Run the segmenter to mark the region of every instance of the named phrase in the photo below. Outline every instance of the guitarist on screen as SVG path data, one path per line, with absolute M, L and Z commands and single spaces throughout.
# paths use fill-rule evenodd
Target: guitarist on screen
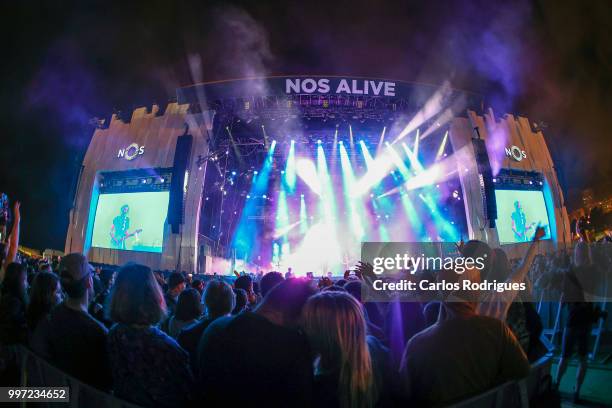
M 516 240 L 520 242 L 525 242 L 530 240 L 528 233 L 536 225 L 535 221 L 528 225 L 527 223 L 526 216 L 519 201 L 514 202 L 515 211 L 511 214 L 512 222 L 512 229 Z
M 113 224 L 110 231 L 111 243 L 111 247 L 115 249 L 120 249 L 124 250 L 127 249 L 125 241 L 128 238 L 138 234 L 143 230 L 139 229 L 131 233 L 128 232 L 130 225 L 130 221 L 128 216 L 129 210 L 129 206 L 126 204 L 121 207 L 120 214 L 113 219 Z

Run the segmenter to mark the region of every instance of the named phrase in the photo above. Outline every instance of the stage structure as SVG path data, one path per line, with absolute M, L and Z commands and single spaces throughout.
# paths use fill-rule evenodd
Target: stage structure
M 66 243 L 66 252 L 86 251 L 91 261 L 119 265 L 127 261 L 143 262 L 155 269 L 224 274 L 233 270 L 285 270 L 291 267 L 298 274 L 340 273 L 358 261 L 361 241 L 451 241 L 481 239 L 518 257 L 539 223 L 547 230 L 542 252 L 570 243 L 569 225 L 562 194 L 542 132 L 534 129 L 527 119 L 507 114 L 498 119 L 490 109 L 484 110 L 485 98 L 477 94 L 453 89 L 447 84 L 436 86 L 381 79 L 310 76 L 257 78 L 198 84 L 177 89 L 177 102 L 164 107 L 138 108 L 128 116 L 118 113 L 95 130 L 80 173 Z

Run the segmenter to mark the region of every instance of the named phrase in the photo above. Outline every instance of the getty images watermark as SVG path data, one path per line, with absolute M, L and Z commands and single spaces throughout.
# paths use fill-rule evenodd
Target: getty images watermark
M 467 250 L 456 243 L 440 242 L 436 243 L 428 242 L 367 242 L 362 244 L 361 258 L 362 262 L 360 269 L 363 276 L 362 301 L 386 301 L 392 299 L 423 302 L 432 301 L 489 301 L 493 298 L 506 297 L 528 301 L 534 301 L 533 282 L 529 281 L 540 277 L 526 273 L 524 279 L 515 279 L 521 272 L 521 263 L 511 264 L 493 260 L 495 254 L 482 247 L 472 247 Z M 558 301 L 562 292 L 568 301 L 595 301 L 592 288 L 601 287 L 595 282 L 580 279 L 580 291 L 568 290 L 566 283 L 575 281 L 562 276 L 561 281 L 556 288 L 538 288 L 538 300 Z M 527 265 L 529 271 L 531 266 Z

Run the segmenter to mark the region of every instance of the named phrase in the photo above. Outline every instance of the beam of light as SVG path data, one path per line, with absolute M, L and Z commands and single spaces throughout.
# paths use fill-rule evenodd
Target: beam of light
M 275 221 L 275 238 L 278 238 L 282 237 L 285 242 L 287 239 L 287 237 L 282 235 L 282 234 L 278 237 L 276 236 L 279 231 L 284 231 L 289 224 L 289 213 L 286 194 L 285 189 L 281 187 L 278 194 L 277 203 L 277 208 Z
M 204 82 L 204 77 L 202 67 L 202 60 L 200 55 L 196 54 L 188 54 L 187 58 L 193 84 Z M 212 130 L 213 126 L 213 118 L 214 114 L 211 115 L 211 111 L 202 109 L 200 114 L 206 129 Z M 185 119 L 189 126 L 189 129 L 199 129 L 202 123 L 201 121 L 198 121 L 199 117 L 195 114 L 185 115 Z M 194 87 L 199 105 L 203 107 L 208 105 L 207 99 L 204 91 L 204 87 Z
M 378 196 L 380 198 L 386 197 L 397 193 L 403 190 L 410 191 L 433 185 L 433 184 L 447 180 L 457 171 L 453 170 L 441 177 L 441 172 L 443 171 L 444 167 L 435 164 L 406 181 L 402 186 L 397 186 Z
M 334 133 L 333 143 L 332 148 L 332 157 L 336 157 L 338 141 L 338 126 L 336 126 Z
M 285 258 L 289 255 L 290 247 L 288 233 L 291 230 L 290 225 L 290 219 L 286 188 L 289 184 L 287 180 L 287 173 L 286 171 L 282 174 L 278 196 L 276 202 L 277 207 L 276 207 L 275 230 L 274 237 L 275 241 L 280 245 L 280 250 L 278 256 L 278 263 L 281 264 Z
M 376 212 L 381 211 L 387 213 L 393 213 L 393 202 L 386 198 L 379 199 L 375 196 L 379 196 L 382 192 L 382 188 L 379 184 L 372 187 L 371 203 Z M 362 139 L 359 143 L 368 171 L 372 165 L 373 165 L 374 161 L 364 141 Z M 384 234 L 379 233 L 379 237 Z M 388 233 L 384 235 L 388 238 Z
M 394 167 L 394 162 L 390 159 L 389 155 L 385 150 L 372 161 L 368 167 L 368 171 L 358 180 L 357 180 L 351 193 L 352 197 L 358 197 L 363 195 L 370 191 L 370 189 L 384 179 Z
M 386 227 L 385 227 L 384 223 L 380 222 L 379 225 L 379 229 L 378 234 L 379 232 L 379 238 L 380 242 L 388 242 L 390 241 L 390 237 Z
M 299 178 L 316 194 L 320 196 L 322 192 L 321 184 L 319 179 L 315 165 L 310 159 L 301 158 L 296 161 L 296 171 Z
M 422 140 L 429 136 L 433 133 L 437 131 L 454 117 L 453 111 L 451 108 L 447 108 L 445 111 L 436 118 L 434 123 L 431 124 L 429 128 L 424 131 L 421 135 L 421 140 Z
M 304 194 L 302 194 L 300 200 L 300 212 L 299 216 L 300 224 L 300 234 L 303 235 L 307 232 L 308 228 L 308 219 L 306 205 L 305 201 Z
M 410 179 L 412 175 L 410 171 L 400 156 L 397 152 L 392 145 L 388 144 L 387 147 L 387 151 L 390 153 L 389 156 L 393 162 L 400 172 L 402 176 L 406 181 Z
M 374 160 L 370 153 L 364 141 L 362 139 L 359 143 L 366 165 L 367 166 L 368 170 L 373 166 L 374 162 Z
M 440 159 L 444 153 L 448 137 L 448 131 L 446 131 L 442 141 L 437 152 L 435 159 L 436 161 Z
M 445 100 L 452 92 L 449 81 L 446 81 L 428 100 L 420 111 L 415 114 L 415 115 L 398 135 L 393 143 L 396 143 L 415 130 L 428 120 L 442 111 L 443 105 Z
M 418 214 L 407 191 L 401 189 L 400 194 L 400 200 L 405 213 L 407 216 L 411 226 L 410 231 L 411 229 L 413 236 L 410 238 L 420 240 L 423 236 L 424 229 L 423 227 L 423 223 Z
M 401 193 L 400 200 L 405 213 L 411 225 L 411 230 L 415 234 L 410 238 L 415 238 L 419 239 L 422 235 L 422 222 L 419 218 L 418 214 L 406 190 L 402 188 L 401 183 L 400 186 L 395 188 Z M 410 181 L 413 177 L 413 173 L 408 168 L 401 157 L 391 144 L 387 144 L 387 151 L 390 153 L 389 156 L 401 174 L 401 179 L 395 178 L 398 183 Z M 384 194 L 378 197 L 383 198 L 388 194 Z
M 296 222 L 289 224 L 285 226 L 281 229 L 275 230 L 274 233 L 273 237 L 275 240 L 280 238 L 286 235 L 298 226 L 300 226 L 300 230 L 302 229 L 301 226 L 302 222 L 300 221 L 296 221 Z
M 256 216 L 259 198 L 266 194 L 273 163 L 273 156 L 276 145 L 275 139 L 272 143 L 260 170 L 253 177 L 250 188 L 249 195 L 253 199 L 247 199 L 243 208 L 239 222 L 235 230 L 232 242 L 232 247 L 236 249 L 237 257 L 243 257 L 247 262 L 251 255 L 259 253 L 260 245 L 258 223 L 254 222 L 252 217 Z
M 288 193 L 293 193 L 295 190 L 297 177 L 296 176 L 296 171 L 295 148 L 295 142 L 293 139 L 291 142 L 289 153 L 287 157 L 287 161 L 286 163 L 284 179 L 287 189 Z
M 421 173 L 424 170 L 422 165 L 418 159 L 418 158 L 410 149 L 406 144 L 402 142 L 401 144 L 403 149 L 405 152 L 410 162 L 411 167 L 415 172 L 417 174 Z
M 456 242 L 460 240 L 460 235 L 456 228 L 446 220 L 439 210 L 439 209 L 433 198 L 427 194 L 419 193 L 418 196 L 426 205 L 434 222 L 438 235 L 437 240 L 441 239 L 443 241 Z
M 354 138 L 352 128 L 352 127 L 349 123 L 349 141 L 351 149 L 354 149 Z
M 443 126 L 450 122 L 456 115 L 455 111 L 456 112 L 466 111 L 465 110 L 467 104 L 465 95 L 461 94 L 451 100 L 451 106 L 446 108 L 440 115 L 436 117 L 432 124 L 430 126 L 421 136 L 422 140 L 438 130 Z
M 321 198 L 320 202 L 321 206 L 321 215 L 325 222 L 334 223 L 336 219 L 336 210 L 335 199 L 331 177 L 330 177 L 327 164 L 324 150 L 321 144 L 318 144 L 317 151 L 317 170 L 319 181 L 321 188 Z
M 406 181 L 402 187 L 409 191 L 429 186 L 449 180 L 456 175 L 457 171 L 455 154 L 442 160 L 438 161 L 426 169 L 423 169 L 422 165 L 415 161 L 415 167 L 417 167 L 417 174 L 413 177 Z M 399 192 L 400 188 L 396 186 L 378 197 L 385 197 Z
M 340 147 L 340 153 L 342 172 L 344 195 L 344 199 L 352 231 L 354 236 L 357 240 L 361 240 L 365 236 L 364 221 L 364 210 L 360 198 L 351 197 L 350 191 L 351 193 L 355 182 L 354 175 L 348 154 L 343 143 Z
M 382 148 L 385 136 L 386 130 L 386 126 L 384 126 L 380 136 L 376 151 L 375 155 L 376 154 L 377 156 L 380 152 Z
M 280 247 L 276 255 L 277 259 L 276 262 L 279 267 L 290 254 L 290 246 L 288 234 L 295 227 L 299 224 L 299 221 L 292 224 L 290 224 L 289 210 L 287 200 L 287 194 L 284 187 L 285 183 L 281 182 L 277 202 L 277 207 L 275 223 L 274 242 Z M 273 258 L 274 256 L 274 250 L 273 252 Z
M 426 203 L 434 225 L 428 224 L 426 225 L 430 235 L 437 234 L 436 239 L 452 239 L 458 237 L 456 229 L 442 215 L 437 205 L 437 201 L 439 193 L 435 187 L 433 190 L 427 191 L 440 177 L 439 173 L 443 171 L 443 165 L 452 162 L 446 159 L 445 163 L 439 162 L 430 167 L 425 169 L 418 159 L 403 142 L 402 145 L 411 163 L 411 167 L 415 170 L 416 174 L 414 177 L 406 178 L 404 172 L 400 171 L 406 180 L 403 186 L 394 189 L 402 195 L 402 201 L 413 227 L 418 226 L 412 220 L 411 216 L 414 207 L 411 208 L 407 207 L 408 202 L 404 202 L 404 198 L 408 198 L 408 192 L 416 188 L 423 187 L 427 190 L 423 193 L 419 193 L 419 197 Z M 385 192 L 384 196 L 389 195 Z M 389 146 L 391 150 L 393 146 Z
M 280 264 L 280 246 L 277 242 L 273 242 L 272 247 L 272 265 L 277 266 L 281 265 Z
M 414 143 L 413 152 L 415 157 L 418 158 L 419 143 L 420 137 L 420 132 L 418 128 L 417 129 Z

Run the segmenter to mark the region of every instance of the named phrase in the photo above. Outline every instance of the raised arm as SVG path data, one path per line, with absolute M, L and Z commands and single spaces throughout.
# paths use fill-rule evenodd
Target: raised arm
M 511 273 L 507 281 L 513 283 L 519 283 L 523 281 L 529 270 L 532 264 L 535 257 L 538 243 L 545 234 L 545 229 L 539 226 L 536 229 L 533 240 L 530 245 L 519 267 L 515 271 Z
M 13 262 L 15 262 L 16 256 L 18 250 L 20 230 L 20 202 L 16 201 L 13 208 L 14 220 L 13 225 L 9 239 L 9 247 L 7 256 L 6 260 L 6 264 Z
M 15 262 L 19 244 L 20 226 L 20 201 L 15 201 L 13 210 L 14 218 L 12 229 L 9 238 L 9 245 L 6 258 L 3 265 L 1 265 L 0 272 L 0 282 L 2 282 L 4 278 L 4 272 L 7 265 L 13 262 Z

